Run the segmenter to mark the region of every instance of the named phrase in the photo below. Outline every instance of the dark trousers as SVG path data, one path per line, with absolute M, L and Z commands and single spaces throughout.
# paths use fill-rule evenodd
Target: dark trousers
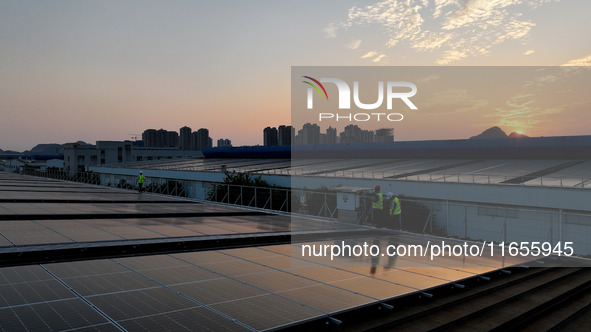
M 373 212 L 373 223 L 375 226 L 382 227 L 384 226 L 387 215 L 385 214 L 383 209 L 373 209 L 372 214 Z

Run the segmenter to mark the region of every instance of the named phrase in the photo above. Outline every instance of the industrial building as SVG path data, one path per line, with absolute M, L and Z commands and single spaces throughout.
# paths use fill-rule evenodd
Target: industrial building
M 144 147 L 133 141 L 97 141 L 95 145 L 83 145 L 76 143 L 70 143 L 65 145 L 64 152 L 64 165 L 65 171 L 72 175 L 78 172 L 82 172 L 87 171 L 90 166 L 101 165 L 123 164 L 132 162 L 136 162 L 145 160 L 149 161 L 154 160 L 187 158 L 203 156 L 200 151 L 190 150 L 182 150 L 178 148 L 154 147 Z

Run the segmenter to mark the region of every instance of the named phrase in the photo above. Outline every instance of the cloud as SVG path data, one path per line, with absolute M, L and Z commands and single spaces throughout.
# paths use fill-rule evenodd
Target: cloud
M 532 49 L 526 51 L 522 54 L 525 55 L 530 55 L 535 53 L 536 51 Z
M 561 66 L 591 66 L 591 55 L 588 55 L 583 57 L 571 60 Z
M 330 32 L 330 36 L 336 36 L 337 31 L 344 31 L 356 27 L 365 28 L 371 26 L 381 27 L 386 35 L 383 44 L 384 49 L 375 51 L 387 55 L 386 49 L 404 44 L 419 52 L 440 52 L 436 63 L 441 64 L 450 64 L 469 57 L 490 54 L 492 47 L 510 40 L 523 40 L 528 37 L 536 23 L 523 18 L 523 10 L 536 8 L 546 3 L 559 0 L 429 0 L 383 0 L 373 4 L 361 7 L 355 6 L 349 9 L 345 19 L 330 24 L 325 30 Z
M 451 49 L 453 50 L 448 50 L 444 52 L 442 57 L 440 59 L 436 60 L 437 63 L 443 65 L 458 61 L 467 57 L 468 57 L 468 54 L 457 49 Z
M 379 55 L 372 60 L 375 63 L 382 61 L 386 56 L 385 54 L 381 54 Z
M 324 33 L 326 38 L 333 38 L 337 36 L 337 34 L 338 26 L 334 25 L 335 24 L 330 24 L 330 25 L 324 28 Z
M 436 18 L 440 17 L 442 10 L 446 7 L 450 6 L 455 7 L 459 7 L 459 3 L 458 0 L 435 0 L 435 8 L 433 13 L 433 17 Z M 447 12 L 448 14 L 451 12 Z
M 386 56 L 386 55 L 382 53 L 379 53 L 375 51 L 370 51 L 361 56 L 360 58 L 365 59 L 372 59 L 372 62 L 376 63 L 380 62 L 387 57 Z
M 346 47 L 350 49 L 355 50 L 359 48 L 362 42 L 362 41 L 358 39 L 359 40 L 354 40 L 346 44 Z
M 372 58 L 376 56 L 377 54 L 378 53 L 374 51 L 370 51 L 360 57 L 364 59 L 367 58 Z

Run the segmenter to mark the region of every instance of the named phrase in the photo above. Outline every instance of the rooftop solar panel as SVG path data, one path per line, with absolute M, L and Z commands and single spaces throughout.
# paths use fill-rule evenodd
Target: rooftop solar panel
M 360 261 L 363 267 L 336 267 L 291 257 L 292 245 L 278 245 L 266 247 L 241 248 L 58 263 L 0 269 L 0 329 L 55 329 L 106 330 L 120 326 L 129 330 L 207 330 L 274 329 L 417 291 L 492 270 L 476 262 L 469 267 L 444 268 L 426 260 L 408 261 L 400 257 L 390 269 L 383 262 L 372 272 L 369 260 Z M 296 217 L 265 215 L 221 215 L 229 211 L 243 213 L 242 209 L 207 204 L 149 203 L 0 203 L 0 215 L 6 218 L 0 222 L 0 245 L 27 244 L 50 250 L 58 246 L 48 244 L 56 241 L 71 242 L 67 246 L 78 246 L 84 250 L 92 248 L 105 249 L 105 240 L 136 239 L 140 241 L 117 241 L 141 245 L 148 243 L 163 243 L 164 239 L 179 243 L 170 237 L 195 236 L 219 241 L 225 237 L 209 235 L 296 230 L 328 230 L 358 230 L 357 225 L 339 225 Z M 139 199 L 136 193 L 124 193 L 73 184 L 62 188 L 67 195 L 72 198 L 97 199 L 128 196 Z M 19 220 L 6 220 L 18 214 L 30 215 L 36 213 L 51 216 L 72 214 L 77 219 Z M 188 211 L 216 213 L 208 216 L 175 216 Z M 42 182 L 43 187 L 28 187 L 32 193 L 36 188 L 50 189 L 61 181 Z M 254 159 L 237 166 L 263 169 Z M 354 165 L 344 163 L 340 166 L 372 169 L 362 161 Z M 112 214 L 108 219 L 88 219 L 96 214 Z M 396 238 L 413 244 L 412 236 Z M 35 197 L 40 198 L 49 193 L 36 192 Z M 284 162 L 268 162 L 267 166 L 280 165 Z M 159 218 L 158 213 L 173 214 Z M 5 247 L 1 250 L 25 250 Z M 88 218 L 77 218 L 86 212 Z M 498 267 L 503 263 L 493 262 Z M 233 241 L 235 237 L 225 236 Z
M 22 283 L 47 280 L 53 280 L 53 278 L 42 269 L 39 266 L 33 265 L 29 266 L 24 266 L 10 267 L 0 268 L 0 285 L 7 284 L 18 283 Z
M 268 293 L 264 291 L 234 280 L 225 278 L 223 279 L 207 280 L 188 284 L 184 284 L 173 286 L 171 288 L 204 304 L 211 305 L 239 299 L 250 298 L 266 294 Z
M 89 330 L 98 329 L 106 331 L 115 330 L 120 331 L 106 319 L 79 299 L 70 299 L 68 300 L 51 302 L 34 304 L 27 306 L 20 306 L 0 309 L 0 330 L 9 331 L 57 331 L 87 329 Z
M 277 294 L 301 303 L 306 303 L 313 307 L 325 312 L 331 313 L 345 310 L 375 302 L 375 300 L 366 296 L 349 291 L 337 288 L 331 285 L 315 284 L 315 285 L 277 292 Z
M 250 330 L 234 321 L 225 318 L 203 307 L 197 307 L 195 308 L 184 309 L 171 312 L 155 314 L 138 318 L 120 321 L 119 324 L 129 331 L 145 331 L 149 330 L 164 331 L 226 331 L 230 332 L 239 331 L 250 331 Z
M 181 310 L 198 307 L 199 305 L 165 288 L 159 287 L 154 289 L 138 290 L 101 295 L 89 296 L 87 299 L 115 321 L 125 320 Z
M 262 330 L 274 328 L 325 315 L 321 311 L 300 304 L 275 295 L 267 294 L 260 296 L 254 297 L 222 302 L 211 305 L 212 308 L 231 316 L 248 325 L 258 330 Z
M 79 294 L 86 296 L 118 292 L 140 289 L 154 288 L 159 286 L 158 285 L 144 278 L 140 278 L 134 272 L 122 272 L 118 273 L 90 276 L 86 276 L 67 278 L 62 278 L 61 280 L 66 283 Z
M 33 281 L 27 282 L 6 284 L 0 285 L 0 308 L 20 305 L 25 304 L 44 302 L 48 301 L 66 299 L 76 297 L 72 293 L 65 288 L 56 280 L 44 280 L 42 281 Z
M 90 276 L 105 275 L 117 273 L 128 272 L 126 268 L 109 260 L 94 260 L 90 261 L 82 261 L 50 264 L 44 265 L 44 267 L 59 278 L 64 278 L 83 277 Z

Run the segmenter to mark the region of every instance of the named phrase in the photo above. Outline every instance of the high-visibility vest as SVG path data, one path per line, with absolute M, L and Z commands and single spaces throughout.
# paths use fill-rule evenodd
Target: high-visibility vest
M 380 193 L 375 194 L 378 196 L 378 201 L 374 201 L 372 204 L 372 208 L 382 210 L 383 208 L 383 195 L 384 194 Z
M 144 181 L 144 175 L 142 174 L 140 174 L 138 179 L 138 183 L 143 183 Z
M 394 197 L 394 198 L 392 201 L 392 203 L 390 209 L 390 214 L 393 215 L 397 215 L 401 214 L 401 208 L 400 203 L 398 197 Z

